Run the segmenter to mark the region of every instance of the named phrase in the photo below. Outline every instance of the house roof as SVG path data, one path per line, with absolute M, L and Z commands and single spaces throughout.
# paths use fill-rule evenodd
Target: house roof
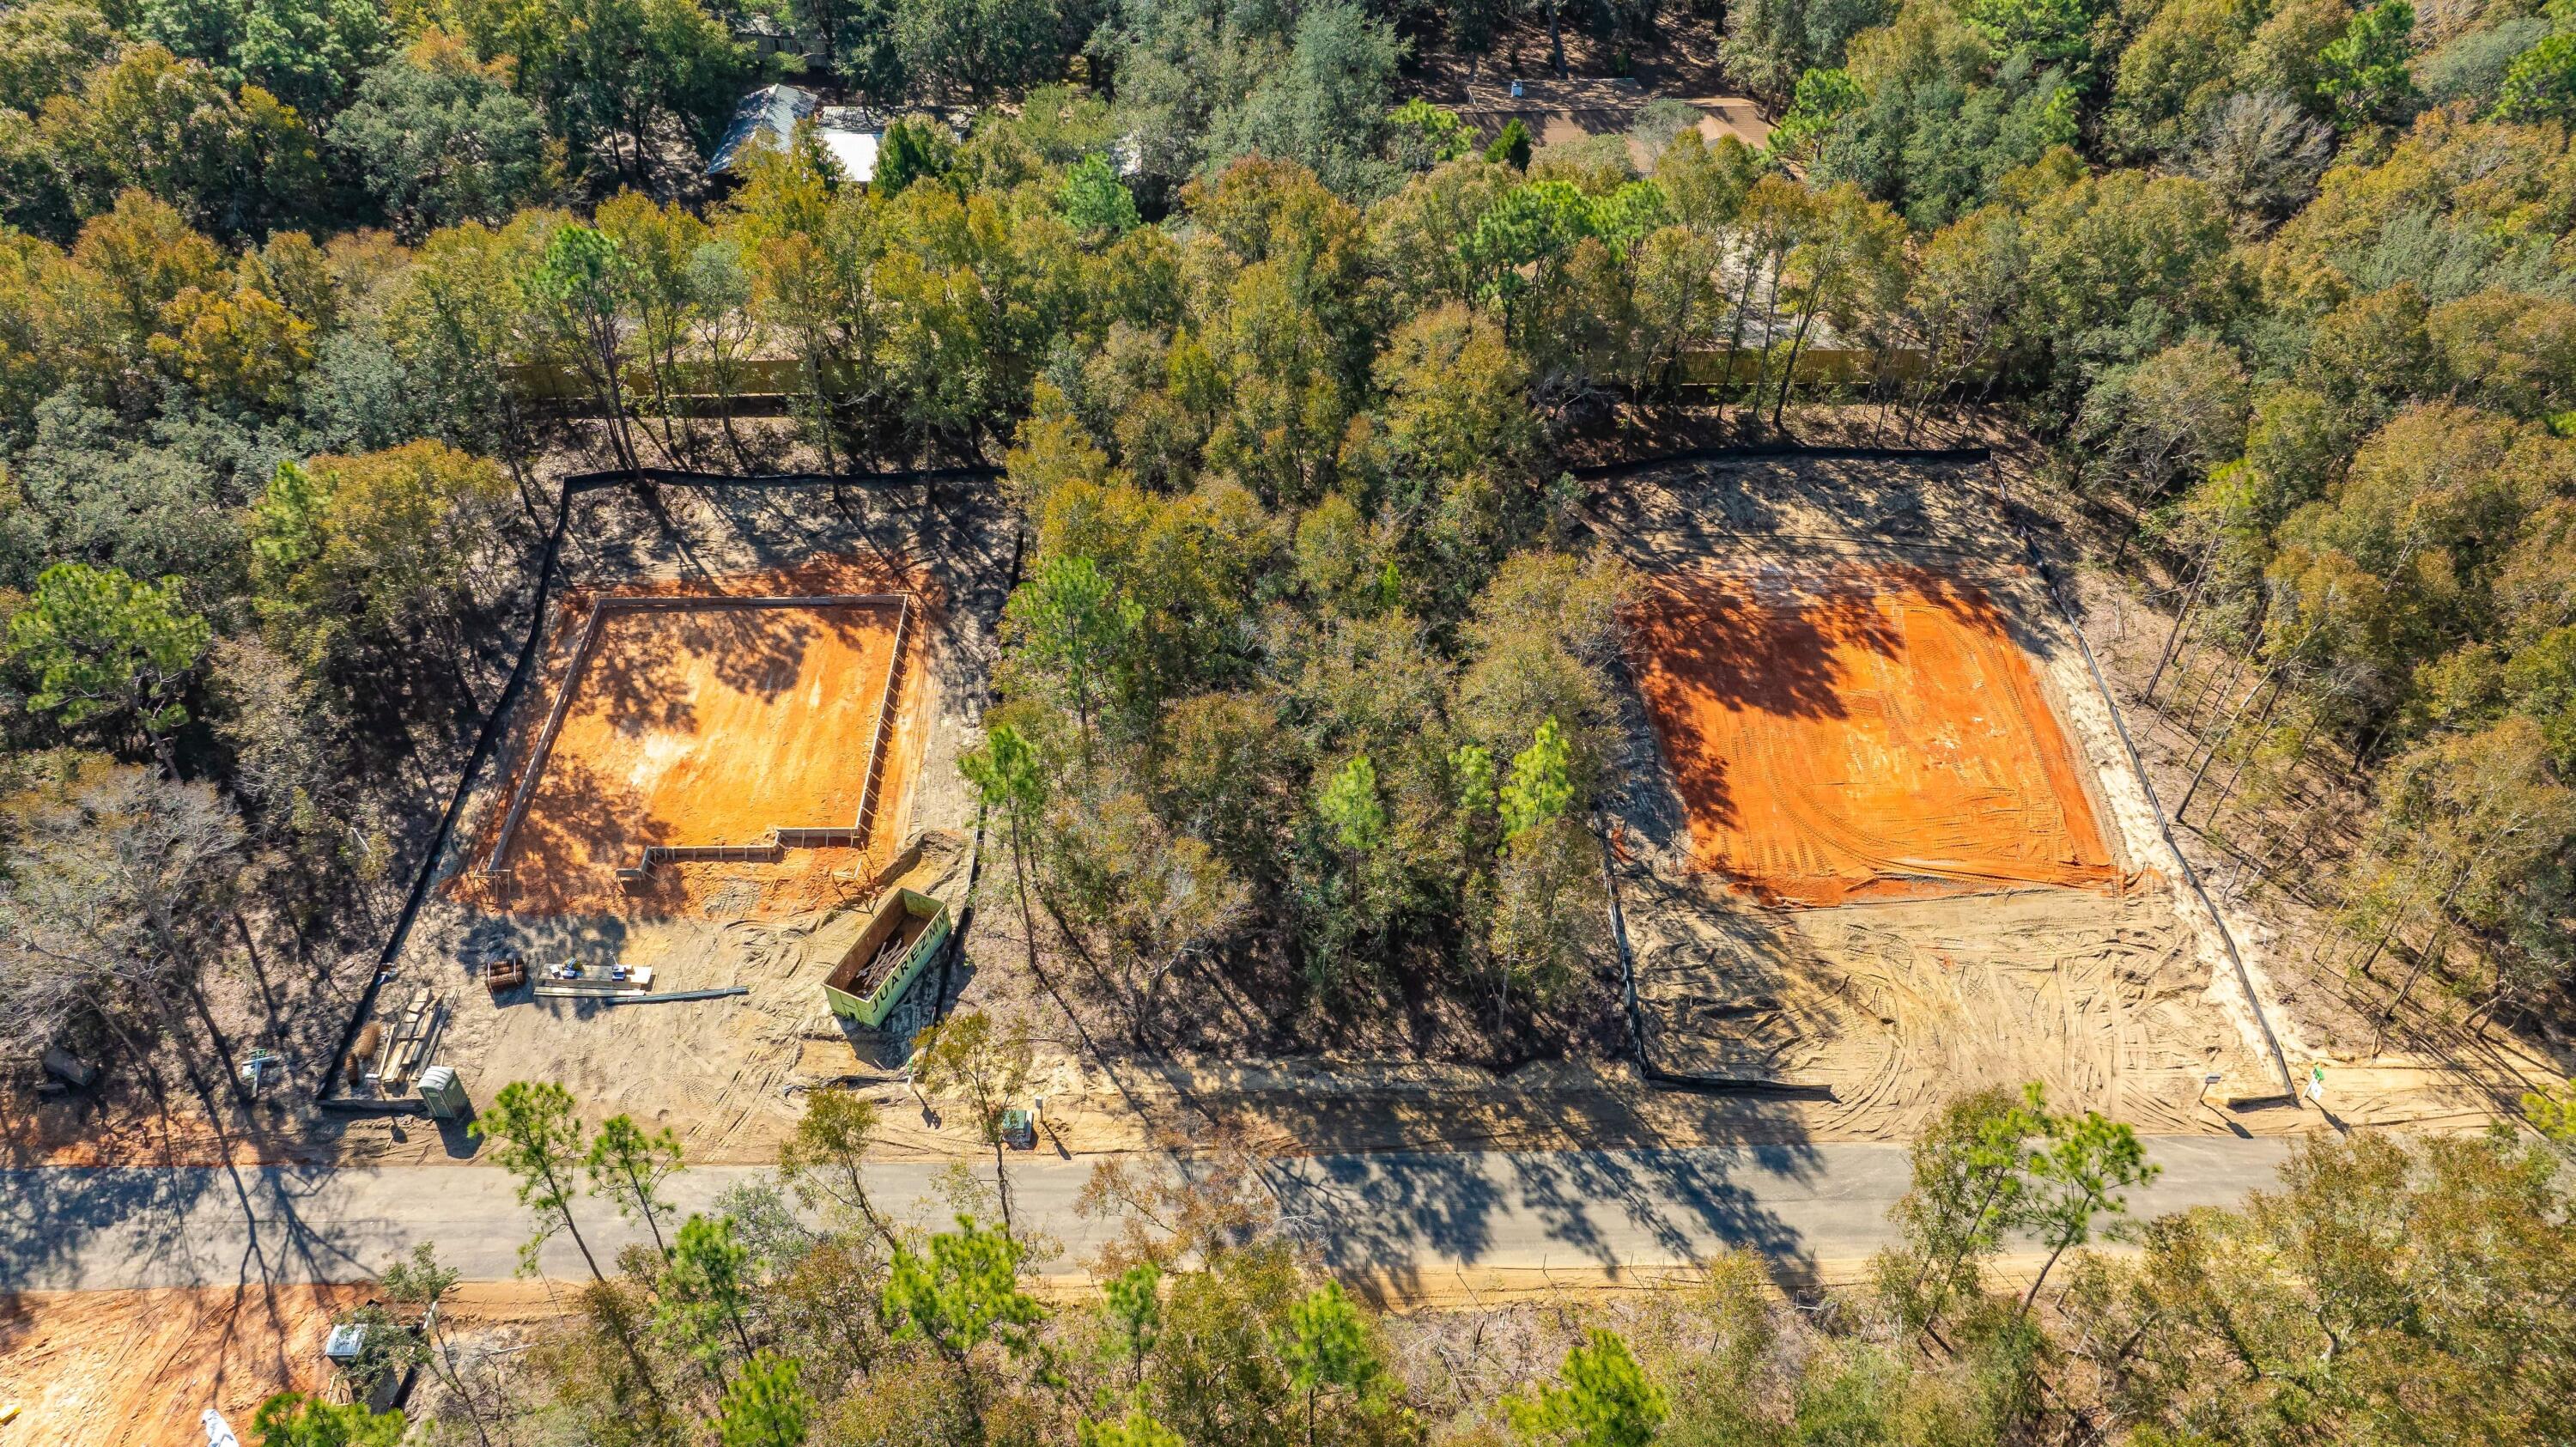
M 816 112 L 820 100 L 811 90 L 780 83 L 745 94 L 707 169 L 710 176 L 727 173 L 754 149 L 779 151 L 786 147 L 797 123 Z
M 825 108 L 816 119 L 817 138 L 850 182 L 863 185 L 872 181 L 885 126 L 884 120 L 871 111 L 855 107 Z
M 788 147 L 798 124 L 810 119 L 823 149 L 851 183 L 865 185 L 872 180 L 886 121 L 876 113 L 861 107 L 823 107 L 812 91 L 779 83 L 745 96 L 708 169 L 709 176 L 725 174 L 757 151 L 783 151 Z

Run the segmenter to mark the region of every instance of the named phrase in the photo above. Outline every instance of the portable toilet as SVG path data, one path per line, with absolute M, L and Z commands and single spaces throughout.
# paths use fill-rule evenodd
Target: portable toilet
M 368 1323 L 352 1322 L 332 1326 L 322 1351 L 326 1359 L 343 1368 L 353 1365 L 363 1356 L 370 1329 Z
M 422 1072 L 417 1081 L 418 1093 L 434 1119 L 462 1121 L 469 1118 L 472 1112 L 467 1094 L 453 1067 L 438 1064 Z
M 1010 1107 L 1002 1112 L 1000 1130 L 1004 1143 L 1015 1149 L 1035 1149 L 1037 1116 L 1033 1110 Z

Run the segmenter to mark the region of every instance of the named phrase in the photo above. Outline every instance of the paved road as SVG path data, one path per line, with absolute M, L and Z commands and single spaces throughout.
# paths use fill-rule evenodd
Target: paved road
M 1904 1149 L 1863 1143 L 1638 1151 L 1354 1155 L 1281 1159 L 1274 1171 L 1291 1227 L 1318 1240 L 1330 1264 L 1398 1275 L 1455 1266 L 1492 1268 L 1679 1265 L 1725 1244 L 1757 1247 L 1792 1265 L 1863 1258 L 1890 1239 L 1884 1213 L 1907 1185 Z M 509 1277 L 531 1221 L 502 1171 L 465 1165 L 437 1167 L 49 1168 L 0 1171 L 0 1292 L 369 1279 L 414 1241 L 435 1240 L 443 1258 L 476 1281 Z M 2131 1202 L 2140 1215 L 2232 1201 L 2270 1180 L 2289 1143 L 2280 1139 L 2158 1138 L 2148 1144 L 2166 1172 Z M 1065 1263 L 1079 1262 L 1108 1233 L 1072 1210 L 1091 1163 L 1043 1156 L 1015 1158 L 1011 1174 L 1019 1210 L 1066 1245 Z M 945 1220 L 932 1192 L 934 1166 L 892 1163 L 871 1167 L 873 1194 L 920 1222 Z M 768 1179 L 765 1167 L 697 1167 L 674 1178 L 667 1194 L 682 1211 L 708 1208 L 728 1189 Z M 603 1262 L 643 1231 L 619 1221 L 605 1202 L 588 1201 L 581 1220 Z M 586 1274 L 572 1243 L 558 1237 L 540 1258 L 547 1275 Z

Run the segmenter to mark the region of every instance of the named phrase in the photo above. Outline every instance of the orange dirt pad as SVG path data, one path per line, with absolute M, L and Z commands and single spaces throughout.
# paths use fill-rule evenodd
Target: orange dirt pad
M 15 1447 L 170 1447 L 206 1441 L 199 1414 L 215 1406 L 247 1441 L 254 1411 L 270 1395 L 281 1390 L 321 1391 L 332 1372 L 320 1352 L 333 1314 L 365 1298 L 364 1287 L 250 1285 L 234 1288 L 137 1290 L 0 1296 L 0 1404 L 19 1403 L 19 1420 L 0 1428 L 0 1442 Z
M 758 844 L 773 827 L 850 826 L 860 807 L 872 734 L 891 670 L 898 607 L 892 603 L 755 607 L 725 606 L 712 602 L 704 609 L 611 611 L 602 621 L 597 643 L 572 687 L 576 691 L 501 866 L 520 872 L 633 866 L 647 844 Z
M 2115 888 L 2119 879 L 2066 738 L 2001 614 L 1973 584 L 1919 568 L 1850 566 L 1827 573 L 1674 574 L 1655 580 L 1630 616 L 1634 670 L 1690 821 L 1693 867 L 1723 873 L 1771 902 L 1808 905 L 1979 892 L 2020 883 Z

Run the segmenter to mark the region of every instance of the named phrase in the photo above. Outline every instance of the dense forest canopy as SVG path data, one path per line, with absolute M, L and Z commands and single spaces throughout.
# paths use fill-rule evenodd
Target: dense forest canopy
M 1725 63 L 1783 117 L 1761 152 L 1646 107 L 1634 134 L 1539 148 L 1399 93 L 1418 50 L 1491 44 L 1505 13 L 1140 0 L 1104 7 L 796 0 L 777 9 L 816 79 L 887 116 L 879 170 L 862 186 L 804 134 L 711 190 L 702 164 L 742 94 L 787 64 L 698 0 L 38 0 L 0 15 L 0 544 L 13 757 L 69 748 L 204 789 L 299 898 L 390 857 L 360 802 L 421 727 L 442 735 L 480 710 L 473 660 L 496 643 L 566 465 L 765 467 L 798 447 L 828 470 L 961 458 L 1002 462 L 1034 540 L 995 717 L 1023 752 L 1003 801 L 1041 905 L 1100 951 L 1140 1033 L 1176 964 L 1219 959 L 1325 1007 L 1353 992 L 1481 1002 L 1509 1034 L 1585 999 L 1603 948 L 1586 822 L 1605 775 L 1617 570 L 1581 543 L 1558 449 L 1689 376 L 1720 375 L 1742 429 L 1781 428 L 1808 349 L 1914 359 L 1862 385 L 1914 436 L 1955 400 L 2012 406 L 2198 639 L 2237 662 L 2188 701 L 2214 798 L 2284 795 L 2319 767 L 2367 791 L 2377 822 L 2331 887 L 2363 974 L 2394 958 L 2496 1009 L 2553 991 L 2568 964 L 2576 645 L 2567 589 L 2576 322 L 2566 7 L 2375 4 L 1748 3 L 1725 16 Z M 1659 19 L 1608 5 L 1545 17 L 1628 45 Z M 737 403 L 756 383 L 790 389 L 791 430 Z
M 324 941 L 379 929 L 360 905 L 480 714 L 566 472 L 996 463 L 1030 540 L 974 781 L 1016 867 L 1009 909 L 1053 920 L 1143 1044 L 1162 1037 L 1173 980 L 1209 970 L 1258 985 L 1292 1035 L 1388 1002 L 1488 1019 L 1494 1059 L 1553 1048 L 1609 998 L 1596 799 L 1615 785 L 1613 672 L 1624 569 L 1587 542 L 1566 449 L 1676 395 L 1689 358 L 1718 351 L 1735 436 L 1789 430 L 1809 349 L 1914 359 L 1860 384 L 1890 436 L 1934 437 L 1959 403 L 2004 407 L 2177 616 L 2176 638 L 2223 662 L 2150 683 L 2208 744 L 2194 792 L 2287 799 L 2320 775 L 2367 802 L 2369 830 L 2350 857 L 2305 855 L 2363 973 L 2426 977 L 2488 1011 L 2557 999 L 2576 937 L 2576 10 L 2569 1 L 1740 0 L 1724 14 L 1724 63 L 1781 121 L 1762 151 L 1648 108 L 1634 133 L 1539 148 L 1416 97 L 1408 66 L 1543 20 L 1633 55 L 1686 18 L 1643 4 L 1197 0 L 776 0 L 822 84 L 891 121 L 865 185 L 804 131 L 715 187 L 703 169 L 745 91 L 779 76 L 740 16 L 681 0 L 30 0 L 0 15 L 0 1006 L 10 1038 L 120 1052 L 148 1071 L 164 1028 L 212 1019 L 201 977 L 254 907 Z M 678 1440 L 699 1397 L 736 1440 L 1121 1442 L 1422 1441 L 1589 1442 L 2090 1441 L 2560 1440 L 2568 1430 L 2566 1190 L 2549 1157 L 2500 1143 L 2359 1144 L 2302 1155 L 2291 1188 L 2339 1208 L 2320 1224 L 2274 1201 L 2157 1224 L 2142 1267 L 2085 1266 L 2047 1312 L 1980 1289 L 2006 1216 L 1918 1209 L 1908 1247 L 1850 1322 L 1783 1319 L 1728 1286 L 1641 1362 L 1615 1336 L 1583 1341 L 1550 1382 L 1391 1383 L 1364 1313 L 1305 1284 L 1287 1246 L 1206 1239 L 1207 1256 L 1043 1329 L 1010 1233 L 797 1235 L 751 1197 L 587 1298 L 591 1337 L 547 1362 L 572 1439 Z M 2039 1106 L 1986 1101 L 1949 1123 L 1951 1149 L 2037 1140 L 2108 1160 L 2118 1143 Z M 2048 1148 L 1967 1163 L 2047 1226 Z M 549 1102 L 525 1096 L 495 1121 L 547 1140 Z M 787 376 L 784 422 L 743 399 Z

